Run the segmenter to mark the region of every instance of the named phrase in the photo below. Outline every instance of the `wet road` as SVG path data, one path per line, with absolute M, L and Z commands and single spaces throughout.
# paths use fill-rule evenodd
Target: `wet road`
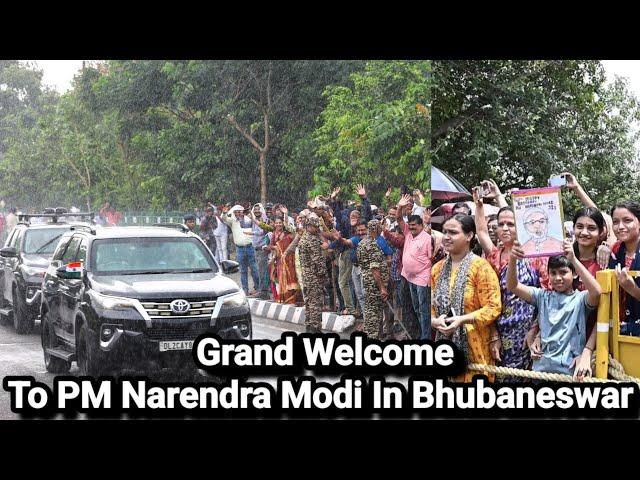
M 40 323 L 36 321 L 36 326 L 33 332 L 27 335 L 17 335 L 10 322 L 3 319 L 0 325 L 0 379 L 6 376 L 24 375 L 33 376 L 36 380 L 51 386 L 56 375 L 46 372 L 40 340 Z M 265 318 L 253 316 L 253 338 L 274 340 L 279 339 L 282 333 L 286 331 L 295 331 L 300 333 L 304 331 L 304 327 L 289 323 L 269 320 Z M 10 408 L 10 394 L 0 387 L 0 419 L 20 419 L 19 415 L 12 412 Z M 78 369 L 74 362 L 69 374 L 78 375 Z M 263 379 L 263 381 L 271 381 L 275 384 L 275 379 Z M 174 378 L 165 378 L 172 381 L 176 380 L 175 375 Z M 159 377 L 158 380 L 162 381 L 164 377 Z

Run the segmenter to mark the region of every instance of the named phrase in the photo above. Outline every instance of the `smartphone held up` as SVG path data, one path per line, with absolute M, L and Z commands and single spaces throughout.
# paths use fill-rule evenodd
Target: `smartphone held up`
M 554 175 L 549 178 L 549 186 L 552 187 L 560 187 L 565 186 L 567 185 L 567 181 L 565 176 L 563 175 Z

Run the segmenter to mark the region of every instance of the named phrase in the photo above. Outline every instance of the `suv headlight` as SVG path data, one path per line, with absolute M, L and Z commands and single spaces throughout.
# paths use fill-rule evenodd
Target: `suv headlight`
M 90 289 L 89 294 L 96 307 L 108 310 L 127 310 L 136 309 L 135 302 L 131 299 L 123 297 L 119 297 L 104 295 L 98 293 Z
M 246 301 L 246 296 L 243 290 L 229 296 L 224 299 L 223 305 L 234 307 L 239 307 L 244 305 Z

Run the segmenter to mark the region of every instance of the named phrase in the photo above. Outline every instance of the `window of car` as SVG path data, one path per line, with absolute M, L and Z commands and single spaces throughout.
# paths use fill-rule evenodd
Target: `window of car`
M 22 239 L 24 232 L 23 228 L 15 231 L 10 244 L 9 246 L 14 247 L 17 249 L 21 239 Z
M 82 236 L 81 241 L 81 242 L 79 246 L 75 261 L 79 261 L 84 263 L 86 264 L 88 245 L 88 240 Z
M 165 273 L 196 273 L 217 272 L 217 266 L 209 251 L 199 239 L 184 237 L 156 238 L 135 238 L 100 239 L 93 241 L 90 256 L 91 270 L 97 275 L 123 275 Z
M 25 254 L 39 254 L 46 255 L 53 254 L 59 241 L 63 234 L 69 230 L 69 227 L 64 227 L 60 228 L 39 228 L 27 230 L 25 234 L 25 238 L 23 250 Z
M 73 262 L 75 259 L 79 244 L 80 244 L 81 238 L 77 236 L 74 236 L 68 246 L 62 258 L 62 263 L 65 264 Z
M 8 247 L 12 245 L 13 239 L 14 237 L 17 233 L 17 229 L 14 228 L 10 233 L 4 245 Z
M 52 259 L 52 261 L 61 260 L 63 255 L 64 254 L 69 243 L 71 239 L 71 237 L 66 238 L 62 237 L 64 238 L 60 241 Z

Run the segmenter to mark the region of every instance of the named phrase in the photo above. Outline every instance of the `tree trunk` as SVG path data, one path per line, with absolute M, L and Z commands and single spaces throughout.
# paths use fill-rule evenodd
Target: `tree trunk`
M 261 149 L 259 158 L 260 174 L 261 194 L 260 196 L 262 205 L 266 205 L 267 201 L 267 186 L 266 163 L 266 157 L 267 153 L 265 149 Z

